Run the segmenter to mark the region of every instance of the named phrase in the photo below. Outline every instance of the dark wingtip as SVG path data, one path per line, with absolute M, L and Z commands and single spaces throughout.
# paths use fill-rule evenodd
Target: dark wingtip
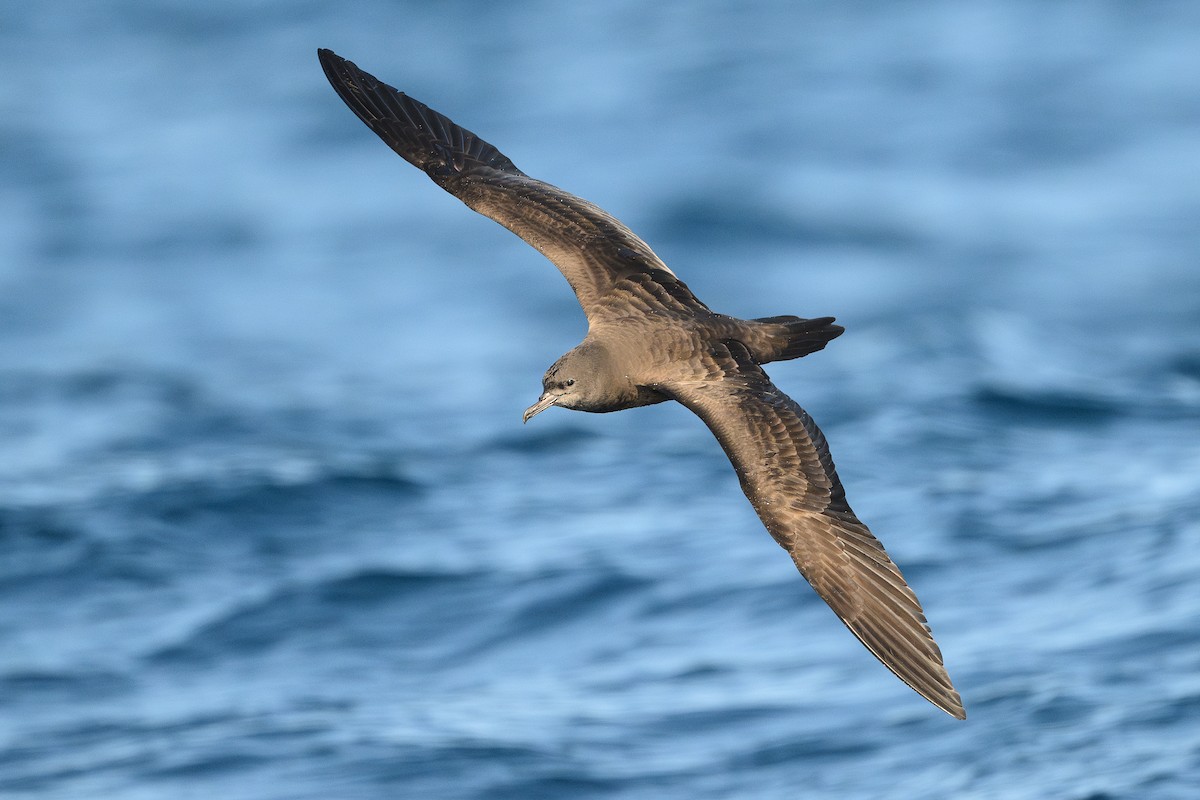
M 353 63 L 339 56 L 331 50 L 324 48 L 318 48 L 317 52 L 319 61 L 327 78 L 338 93 L 353 110 L 354 106 L 346 94 L 348 84 L 352 84 L 360 71 Z
M 318 59 L 328 76 L 330 70 L 335 63 L 343 60 L 332 51 L 326 48 L 317 48 Z
M 403 158 L 424 171 L 445 188 L 465 172 L 482 168 L 523 176 L 510 160 L 488 143 L 446 117 L 361 69 L 354 63 L 325 48 L 318 48 L 318 57 L 326 76 L 333 88 L 350 109 L 387 144 Z

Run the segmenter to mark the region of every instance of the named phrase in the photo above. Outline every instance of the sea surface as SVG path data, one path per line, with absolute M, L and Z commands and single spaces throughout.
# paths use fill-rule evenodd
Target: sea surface
M 61 1 L 0 7 L 0 797 L 17 799 L 588 798 L 1197 798 L 1200 781 L 1200 4 L 1185 2 L 639 3 Z M 714 309 L 741 316 L 835 314 L 848 331 L 823 352 L 769 371 L 824 426 L 852 505 L 887 546 L 920 596 L 970 717 L 953 721 L 896 680 L 836 620 L 758 523 L 718 445 L 699 420 L 674 403 L 605 416 L 552 410 L 521 426 L 545 368 L 583 336 L 586 323 L 562 277 L 529 246 L 463 206 L 389 151 L 341 103 L 318 68 L 316 48 L 329 47 L 493 141 L 524 170 L 596 202 L 625 221 Z

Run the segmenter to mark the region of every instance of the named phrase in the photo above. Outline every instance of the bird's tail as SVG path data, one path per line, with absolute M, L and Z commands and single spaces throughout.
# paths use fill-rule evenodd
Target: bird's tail
M 834 323 L 834 317 L 806 319 L 790 315 L 757 318 L 750 321 L 756 324 L 754 348 L 755 359 L 758 363 L 799 358 L 823 349 L 828 342 L 841 335 L 845 329 Z

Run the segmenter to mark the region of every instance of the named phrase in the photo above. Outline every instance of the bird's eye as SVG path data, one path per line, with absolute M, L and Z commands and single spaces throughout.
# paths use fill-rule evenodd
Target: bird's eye
M 574 379 L 569 379 L 565 381 L 565 386 L 570 386 L 574 385 L 575 381 Z

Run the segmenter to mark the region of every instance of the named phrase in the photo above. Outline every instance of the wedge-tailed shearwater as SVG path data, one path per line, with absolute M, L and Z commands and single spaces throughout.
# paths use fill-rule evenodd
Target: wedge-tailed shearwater
M 502 224 L 546 256 L 565 275 L 590 323 L 583 342 L 557 360 L 544 374 L 541 397 L 524 412 L 524 421 L 553 406 L 591 412 L 608 412 L 674 400 L 693 411 L 711 429 L 731 461 L 743 489 L 768 531 L 789 554 L 804 577 L 869 651 L 913 689 L 955 718 L 966 718 L 960 697 L 953 687 L 918 600 L 882 546 L 849 507 L 822 432 L 800 406 L 774 386 L 760 365 L 810 355 L 844 332 L 830 317 L 777 316 L 746 320 L 711 312 L 641 239 L 603 209 L 522 172 L 491 144 L 328 50 L 318 50 L 319 59 L 334 89 L 355 114 L 397 153 L 470 208 Z

